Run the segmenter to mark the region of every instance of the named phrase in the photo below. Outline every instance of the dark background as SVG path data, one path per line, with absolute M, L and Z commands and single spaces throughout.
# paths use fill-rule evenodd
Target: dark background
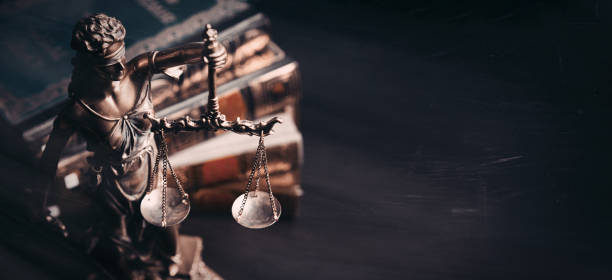
M 244 230 L 229 217 L 193 213 L 181 231 L 202 236 L 205 243 L 204 260 L 227 279 L 612 279 L 610 185 L 612 65 L 612 3 L 604 1 L 411 1 L 399 5 L 390 1 L 302 1 L 256 1 L 255 6 L 271 18 L 273 39 L 291 56 L 299 61 L 303 79 L 302 128 L 305 145 L 305 163 L 302 176 L 303 197 L 299 214 L 292 220 L 284 219 L 266 230 Z M 2 258 L 21 264 L 17 259 L 3 253 Z

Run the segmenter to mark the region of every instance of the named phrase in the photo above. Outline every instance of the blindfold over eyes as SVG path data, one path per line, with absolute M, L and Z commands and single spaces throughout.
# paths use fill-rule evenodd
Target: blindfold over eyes
M 125 55 L 125 45 L 122 45 L 121 47 L 112 53 L 102 57 L 89 54 L 80 53 L 76 55 L 81 59 L 84 59 L 89 61 L 93 64 L 97 66 L 107 66 L 115 64 L 121 62 L 122 59 Z

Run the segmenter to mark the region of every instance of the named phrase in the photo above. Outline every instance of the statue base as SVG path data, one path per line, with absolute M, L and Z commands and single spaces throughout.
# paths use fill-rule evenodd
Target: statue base
M 179 251 L 181 254 L 182 261 L 178 267 L 177 274 L 167 279 L 180 279 L 203 280 L 222 280 L 222 278 L 202 261 L 202 257 L 203 243 L 201 238 L 197 236 L 181 235 L 179 237 Z

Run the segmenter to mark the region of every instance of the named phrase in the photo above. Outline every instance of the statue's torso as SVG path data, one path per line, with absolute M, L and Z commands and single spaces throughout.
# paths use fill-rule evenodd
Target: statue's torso
M 81 132 L 87 142 L 87 149 L 95 153 L 90 163 L 94 169 L 100 171 L 101 183 L 106 187 L 116 187 L 128 200 L 135 200 L 140 198 L 146 187 L 151 170 L 152 161 L 156 153 L 154 138 L 150 130 L 151 124 L 143 118 L 143 113 L 153 113 L 153 107 L 150 96 L 150 80 L 148 76 L 132 74 L 104 89 L 92 87 L 90 94 L 75 95 L 73 111 Z M 90 98 L 93 96 L 106 96 L 103 98 Z

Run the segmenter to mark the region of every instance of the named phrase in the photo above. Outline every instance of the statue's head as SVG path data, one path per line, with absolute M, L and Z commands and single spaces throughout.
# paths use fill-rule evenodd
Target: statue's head
M 120 80 L 125 74 L 125 49 L 124 40 L 126 32 L 124 27 L 120 21 L 115 18 L 100 13 L 82 18 L 77 23 L 74 28 L 72 33 L 71 48 L 75 50 L 77 54 L 73 63 L 75 67 L 86 68 L 93 70 L 102 77 L 109 80 Z

